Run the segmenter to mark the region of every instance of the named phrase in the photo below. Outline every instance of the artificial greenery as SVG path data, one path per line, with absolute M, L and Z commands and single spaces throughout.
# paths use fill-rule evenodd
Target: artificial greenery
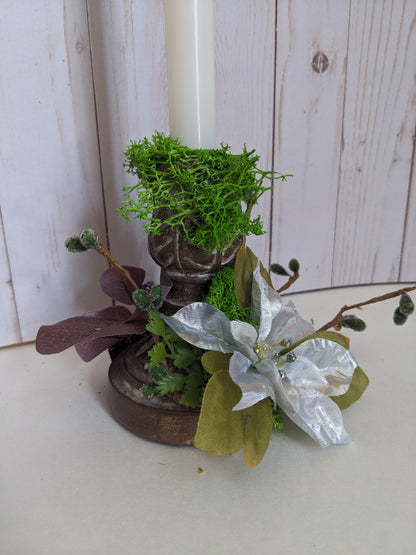
M 133 292 L 132 297 L 133 302 L 142 310 L 148 312 L 146 311 L 157 310 L 162 306 L 163 302 L 163 288 L 159 285 L 155 285 L 150 287 L 150 289 L 140 288 L 142 289 L 137 289 Z
M 224 267 L 215 274 L 210 283 L 209 290 L 203 301 L 217 308 L 226 314 L 229 320 L 240 320 L 248 322 L 250 321 L 250 307 L 240 308 L 238 304 L 234 284 L 234 267 Z
M 351 314 L 347 314 L 349 315 L 344 315 L 342 319 L 342 327 L 349 328 L 353 330 L 354 331 L 360 332 L 365 330 L 366 328 L 366 323 L 361 319 Z
M 209 376 L 200 363 L 202 351 L 185 342 L 170 328 L 166 325 L 157 312 L 151 311 L 149 315 L 149 321 L 146 328 L 153 336 L 157 342 L 148 352 L 150 363 L 149 375 L 155 383 L 142 386 L 141 393 L 149 398 L 171 394 L 175 394 L 179 404 L 190 408 L 196 408 L 201 402 L 204 388 Z M 172 367 L 176 368 L 179 371 L 173 371 Z
M 393 316 L 393 320 L 396 325 L 401 325 L 405 324 L 409 316 L 414 312 L 415 306 L 411 298 L 408 294 L 409 293 L 403 292 L 400 297 L 399 304 L 395 310 Z
M 143 225 L 150 234 L 160 235 L 162 226 L 180 227 L 187 242 L 204 248 L 211 252 L 217 249 L 222 252 L 231 246 L 238 237 L 251 234 L 259 235 L 264 233 L 260 217 L 251 218 L 251 210 L 263 193 L 271 188 L 263 185 L 263 180 L 285 179 L 287 176 L 271 171 L 264 171 L 258 168 L 259 157 L 254 150 L 248 151 L 244 145 L 242 154 L 231 154 L 229 146 L 221 144 L 220 149 L 192 149 L 161 133 L 156 133 L 151 140 L 145 138 L 140 141 L 132 141 L 125 153 L 125 165 L 127 171 L 138 178 L 138 184 L 123 188 L 127 198 L 122 202 L 120 210 L 123 216 L 128 220 L 139 218 L 149 223 Z M 162 217 L 158 209 L 164 209 Z

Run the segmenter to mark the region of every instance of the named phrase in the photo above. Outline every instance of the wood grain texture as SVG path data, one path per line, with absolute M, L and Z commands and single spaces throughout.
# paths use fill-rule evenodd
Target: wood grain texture
M 68 254 L 63 244 L 66 237 L 89 225 L 103 231 L 104 227 L 90 68 L 90 59 L 84 1 L 52 1 L 33 2 L 27 0 L 17 3 L 8 3 L 8 8 L 2 11 L 0 30 L 2 59 L 0 113 L 1 191 L 1 204 L 5 237 L 8 251 L 22 340 L 33 340 L 38 326 L 94 307 L 94 300 L 103 302 L 95 281 L 103 264 L 95 257 L 86 263 L 82 255 L 78 258 Z
M 331 286 L 332 258 L 336 212 L 337 189 L 341 139 L 348 29 L 349 1 L 329 2 L 323 1 L 307 2 L 300 0 L 279 0 L 277 26 L 276 89 L 275 167 L 294 176 L 275 193 L 273 203 L 271 261 L 286 265 L 293 256 L 301 263 L 301 277 L 292 289 L 303 290 Z M 319 60 L 328 59 L 327 68 Z
M 293 178 L 262 199 L 259 207 L 268 235 L 247 241 L 267 266 L 270 261 L 286 264 L 293 255 L 301 262 L 301 278 L 292 290 L 306 290 L 334 285 L 416 279 L 416 175 L 414 151 L 416 120 L 416 5 L 414 0 L 313 0 L 214 0 L 217 140 L 230 144 L 235 153 L 245 144 L 261 155 L 260 167 L 294 174 Z M 124 152 L 131 140 L 153 135 L 154 130 L 169 132 L 163 0 L 24 0 L 5 3 L 0 20 L 0 204 L 2 220 L 0 228 L 0 345 L 33 339 L 39 325 L 105 306 L 108 300 L 96 288 L 97 279 L 105 264 L 96 254 L 70 255 L 63 248 L 64 239 L 88 226 L 96 228 L 104 241 L 108 235 L 113 253 L 122 263 L 144 266 L 150 279 L 158 279 L 159 270 L 148 254 L 147 237 L 140 222 L 125 222 L 116 211 L 122 197 L 122 187 L 136 181 L 123 170 Z
M 416 6 L 414 1 L 363 1 L 351 0 L 351 10 L 343 134 L 343 146 L 340 171 L 333 269 L 333 285 L 390 281 L 398 280 L 405 220 L 415 125 Z M 411 235 L 414 239 L 414 227 L 409 223 L 407 230 L 407 250 L 411 249 Z
M 259 165 L 263 169 L 271 169 L 273 161 L 272 153 L 273 135 L 273 115 L 275 19 L 275 0 L 263 0 L 259 3 L 245 0 L 215 0 L 214 4 L 215 34 L 216 96 L 216 118 L 217 140 L 230 145 L 233 152 L 241 152 L 244 142 L 250 150 L 254 148 L 261 157 Z M 262 236 L 248 238 L 247 243 L 267 265 L 268 265 L 270 234 Z M 266 232 L 270 230 L 270 211 L 271 193 L 266 193 L 252 215 L 261 215 Z
M 1 205 L 0 208 L 0 296 L 0 344 L 11 344 L 18 343 L 22 341 L 20 326 L 15 299 L 15 295 L 9 261 L 3 226 L 1 211 Z
M 415 147 L 413 150 L 413 159 L 411 176 L 407 206 L 404 234 L 403 246 L 401 254 L 401 260 L 399 277 L 399 281 L 407 281 L 416 282 L 416 166 Z M 415 142 L 415 137 L 412 138 Z
M 168 114 L 167 81 L 164 28 L 163 0 L 148 1 L 144 0 L 116 2 L 105 0 L 99 2 L 87 0 L 92 50 L 94 83 L 96 98 L 102 170 L 111 250 L 121 263 L 141 266 L 146 270 L 148 279 L 158 279 L 159 270 L 148 254 L 146 233 L 139 221 L 127 222 L 116 211 L 123 197 L 122 190 L 123 186 L 136 184 L 135 178 L 126 174 L 123 165 L 125 151 L 131 140 L 139 140 L 145 136 L 151 137 L 155 131 L 168 132 Z

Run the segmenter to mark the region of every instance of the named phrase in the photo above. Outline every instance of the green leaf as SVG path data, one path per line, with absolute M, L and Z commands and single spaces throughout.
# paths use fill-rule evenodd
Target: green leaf
M 203 354 L 201 361 L 203 367 L 208 373 L 213 374 L 220 370 L 228 370 L 229 366 L 229 361 L 231 357 L 231 354 L 227 354 L 217 351 L 210 351 Z
M 393 320 L 396 325 L 403 325 L 406 323 L 408 316 L 401 312 L 400 307 L 397 307 L 394 312 L 393 316 Z
M 272 409 L 270 399 L 266 398 L 255 405 L 244 410 L 245 416 L 245 429 L 244 452 L 244 458 L 248 467 L 253 468 L 260 463 L 268 447 L 273 427 Z
M 152 379 L 156 382 L 157 382 L 167 374 L 167 371 L 159 364 L 156 365 L 149 368 L 149 374 Z
M 176 391 L 180 391 L 183 387 L 185 383 L 186 378 L 183 374 L 175 373 L 167 373 L 164 377 L 159 380 L 157 386 L 157 390 L 160 395 L 165 395 L 168 393 L 172 393 Z
M 161 286 L 162 285 L 156 285 L 151 288 L 151 289 L 149 293 L 149 296 L 151 303 L 153 309 L 158 309 L 162 306 L 163 302 L 163 290 Z
M 234 283 L 238 305 L 241 310 L 251 307 L 251 293 L 253 273 L 257 265 L 258 259 L 252 251 L 247 247 L 242 246 L 239 250 L 236 256 L 234 268 Z M 264 267 L 260 262 L 260 268 L 261 274 L 268 284 L 273 288 L 273 285 L 270 276 Z
M 194 372 L 187 376 L 185 382 L 184 391 L 178 403 L 187 407 L 194 408 L 199 404 L 201 400 L 201 396 L 202 376 L 199 372 Z
M 135 305 L 139 307 L 142 310 L 147 312 L 148 311 L 152 309 L 152 304 L 148 291 L 147 291 L 143 289 L 137 289 L 133 291 L 132 295 L 132 299 Z
M 350 386 L 348 390 L 342 395 L 336 396 L 332 396 L 331 398 L 338 406 L 342 410 L 346 409 L 360 398 L 369 384 L 369 379 L 362 369 L 358 365 L 353 374 Z
M 194 441 L 194 445 L 198 448 L 210 453 L 221 455 L 231 455 L 244 447 L 245 424 L 243 411 L 232 411 L 233 407 L 238 403 L 241 397 L 241 392 L 239 388 L 230 377 L 228 371 L 218 370 L 212 377 L 206 386 L 202 402 L 201 412 Z
M 352 329 L 353 331 L 360 332 L 365 330 L 366 328 L 366 323 L 361 319 L 352 314 L 348 314 L 343 316 L 342 321 L 342 326 L 348 328 Z
M 202 402 L 201 413 L 193 445 L 202 450 L 219 455 L 230 455 L 244 448 L 244 455 L 246 463 L 249 467 L 254 467 L 261 461 L 268 446 L 273 426 L 273 422 L 270 399 L 268 398 L 247 409 L 236 411 L 231 410 L 241 399 L 241 389 L 232 381 L 227 370 L 217 370 L 206 386 Z
M 281 276 L 289 276 L 289 274 L 285 268 L 281 265 L 277 263 L 273 263 L 270 267 L 271 272 Z
M 87 228 L 82 230 L 79 236 L 80 241 L 83 246 L 87 249 L 97 249 L 101 247 L 101 242 L 97 233 L 94 229 Z
M 409 296 L 406 292 L 401 295 L 399 305 L 399 309 L 401 313 L 407 316 L 408 316 L 412 314 L 414 312 L 415 306 L 410 296 Z
M 157 336 L 165 338 L 166 326 L 164 321 L 160 317 L 160 316 L 157 312 L 151 311 L 153 312 L 149 312 L 148 317 L 149 320 L 146 326 L 147 331 Z
M 178 347 L 173 359 L 173 363 L 176 367 L 180 368 L 185 369 L 194 362 L 197 358 L 195 354 L 191 348 L 183 347 Z
M 161 341 L 160 343 L 156 344 L 148 351 L 148 355 L 150 359 L 150 364 L 151 366 L 155 366 L 161 362 L 165 359 L 167 355 L 166 350 L 164 345 Z
M 65 246 L 69 252 L 82 252 L 88 250 L 88 249 L 83 246 L 78 236 L 73 236 L 68 238 L 65 242 Z
M 289 263 L 288 265 L 290 270 L 294 273 L 298 273 L 300 268 L 300 265 L 297 259 L 293 258 L 289 261 Z

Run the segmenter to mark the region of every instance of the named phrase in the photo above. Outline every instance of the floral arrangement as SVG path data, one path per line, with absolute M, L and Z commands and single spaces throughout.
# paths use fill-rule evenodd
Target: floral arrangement
M 249 248 L 240 246 L 234 261 L 217 271 L 210 281 L 202 299 L 185 305 L 174 314 L 166 314 L 162 307 L 171 286 L 145 282 L 145 272 L 140 268 L 120 265 L 102 244 L 95 230 L 85 229 L 79 235 L 67 239 L 66 246 L 72 253 L 94 249 L 106 258 L 111 266 L 100 278 L 101 289 L 114 300 L 112 305 L 103 310 L 88 313 L 40 328 L 36 340 L 37 351 L 43 354 L 56 353 L 74 345 L 83 360 L 88 361 L 108 348 L 113 356 L 145 334 L 152 335 L 153 345 L 148 352 L 149 380 L 140 388 L 140 395 L 147 399 L 168 396 L 181 406 L 201 410 L 193 444 L 198 448 L 219 455 L 229 455 L 243 449 L 246 463 L 250 468 L 258 465 L 266 452 L 273 429 L 282 430 L 284 413 L 322 447 L 350 442 L 350 437 L 343 425 L 342 411 L 360 398 L 368 385 L 368 378 L 349 350 L 349 339 L 338 332 L 345 326 L 359 332 L 365 330 L 365 322 L 348 311 L 393 297 L 400 298 L 392 320 L 401 326 L 414 311 L 414 304 L 409 294 L 416 286 L 409 287 L 349 306 L 342 307 L 333 319 L 317 330 L 299 315 L 293 303 L 284 304 L 281 294 L 299 277 L 299 262 L 293 258 L 289 263 L 290 273 L 279 264 L 272 264 L 269 271 L 287 278 L 286 283 L 276 291 L 267 271 Z M 213 188 L 214 205 L 218 203 L 218 189 L 224 197 L 230 180 L 238 181 L 238 192 L 234 191 L 234 213 L 245 201 L 247 215 L 265 189 L 261 180 L 286 177 L 258 170 L 254 155 L 244 150 L 239 167 L 235 158 L 227 165 L 227 156 L 216 166 L 224 169 L 215 173 L 211 168 L 212 152 L 204 159 L 198 151 L 185 150 L 177 143 L 157 133 L 152 144 L 147 140 L 132 144 L 126 154 L 128 169 L 140 178 L 138 202 L 129 197 L 137 187 L 129 188 L 121 211 L 129 218 L 133 211 L 150 220 L 148 231 L 158 233 L 160 220 L 148 214 L 169 206 L 172 211 L 171 228 L 184 227 L 189 241 L 199 243 L 209 252 L 218 247 L 218 242 L 209 242 L 208 238 L 219 237 L 224 213 L 220 212 L 209 235 L 198 236 L 201 221 L 209 221 L 210 209 L 201 210 L 202 182 L 209 181 L 211 176 L 219 186 Z M 252 225 L 249 217 L 240 218 L 237 228 L 232 228 L 228 214 L 226 226 L 229 232 L 223 245 L 227 246 L 235 240 L 235 235 L 259 231 L 260 221 Z M 197 161 L 198 171 L 202 171 L 197 180 L 187 161 L 193 156 Z M 198 214 L 192 206 L 192 191 L 198 199 Z M 227 147 L 221 146 L 221 158 L 225 153 L 230 157 Z M 162 181 L 168 183 L 167 194 L 163 191 Z M 188 183 L 188 189 L 177 184 Z

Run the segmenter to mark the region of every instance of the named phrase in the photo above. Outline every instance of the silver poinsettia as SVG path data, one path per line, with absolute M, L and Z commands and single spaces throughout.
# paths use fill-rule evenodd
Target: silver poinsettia
M 291 302 L 284 306 L 279 295 L 261 276 L 259 263 L 253 273 L 251 312 L 252 321 L 259 323 L 255 326 L 241 321 L 229 321 L 224 313 L 211 305 L 201 302 L 192 303 L 179 310 L 174 316 L 160 316 L 178 335 L 191 344 L 206 350 L 216 350 L 232 354 L 229 367 L 230 376 L 242 391 L 242 398 L 233 410 L 240 410 L 251 406 L 269 396 L 293 421 L 323 447 L 350 441 L 350 437 L 344 428 L 341 410 L 329 397 L 344 394 L 349 387 L 357 362 L 347 350 L 336 342 L 320 337 L 307 339 L 294 348 L 287 352 L 291 344 L 307 337 L 314 333 L 312 325 L 302 319 Z

